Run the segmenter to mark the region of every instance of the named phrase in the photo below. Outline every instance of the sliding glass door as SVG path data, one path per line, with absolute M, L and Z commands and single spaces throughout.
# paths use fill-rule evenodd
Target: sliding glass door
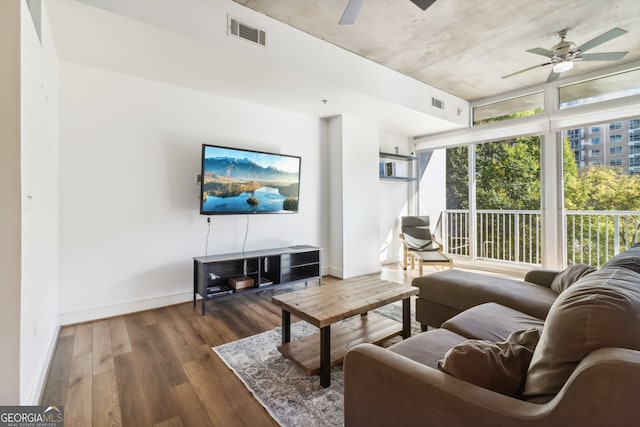
M 423 214 L 430 209 L 433 217 L 433 205 L 440 205 L 444 208 L 436 213 L 436 232 L 441 234 L 448 253 L 455 255 L 485 260 L 532 264 L 541 264 L 540 169 L 540 137 L 532 136 L 452 148 L 427 151 L 420 156 L 419 211 Z M 428 171 L 436 169 L 444 169 L 443 180 L 438 183 Z M 444 185 L 445 200 L 438 202 L 434 194 L 442 193 L 442 189 L 434 188 Z M 445 165 L 436 165 L 438 161 Z

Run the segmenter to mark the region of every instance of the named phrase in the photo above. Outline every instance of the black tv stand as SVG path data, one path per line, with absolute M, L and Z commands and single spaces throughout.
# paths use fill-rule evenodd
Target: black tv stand
M 194 257 L 194 273 L 193 304 L 195 308 L 197 295 L 202 296 L 202 314 L 205 314 L 206 301 L 225 296 L 232 296 L 256 292 L 304 281 L 319 279 L 321 285 L 321 267 L 320 256 L 321 248 L 307 245 L 296 245 L 290 247 L 199 257 Z M 253 280 L 253 286 L 238 289 L 234 289 L 229 283 L 229 278 L 247 277 Z

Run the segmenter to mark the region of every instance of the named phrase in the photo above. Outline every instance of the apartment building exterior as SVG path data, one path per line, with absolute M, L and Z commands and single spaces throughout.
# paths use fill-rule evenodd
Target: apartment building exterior
M 580 169 L 591 166 L 603 165 L 623 168 L 629 175 L 640 174 L 640 117 L 630 120 L 614 122 L 566 130 L 565 134 L 574 153 L 577 165 Z

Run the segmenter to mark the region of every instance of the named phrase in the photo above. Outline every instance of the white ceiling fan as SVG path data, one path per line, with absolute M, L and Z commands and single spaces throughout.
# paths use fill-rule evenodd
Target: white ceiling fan
M 349 0 L 347 5 L 339 22 L 340 25 L 349 25 L 354 24 L 364 0 Z M 409 0 L 424 11 L 433 4 L 437 0 Z
M 572 69 L 575 61 L 616 61 L 621 59 L 629 52 L 612 52 L 585 54 L 584 52 L 620 36 L 628 32 L 619 28 L 614 28 L 577 47 L 574 42 L 566 40 L 569 29 L 563 29 L 557 33 L 561 40 L 549 50 L 541 48 L 537 48 L 526 50 L 529 52 L 550 58 L 548 62 L 530 67 L 504 76 L 501 78 L 508 78 L 527 71 L 552 64 L 552 69 L 547 79 L 547 83 L 558 79 L 561 73 L 568 71 Z

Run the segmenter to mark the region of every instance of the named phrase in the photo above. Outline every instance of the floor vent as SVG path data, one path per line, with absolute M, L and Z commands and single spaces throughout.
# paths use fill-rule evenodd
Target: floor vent
M 444 101 L 442 100 L 437 99 L 433 97 L 432 98 L 432 106 L 439 109 L 444 110 Z
M 255 27 L 246 24 L 232 17 L 228 17 L 228 34 L 262 46 L 266 46 L 266 35 L 265 31 Z

